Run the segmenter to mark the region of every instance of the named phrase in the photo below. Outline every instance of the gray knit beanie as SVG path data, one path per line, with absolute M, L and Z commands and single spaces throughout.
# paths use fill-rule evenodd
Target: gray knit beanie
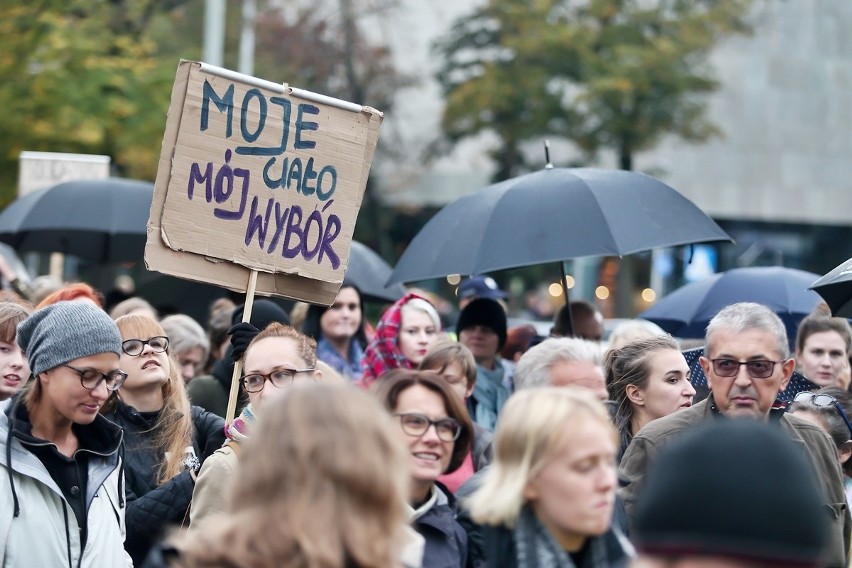
M 16 339 L 21 349 L 27 356 L 28 362 L 34 376 L 75 359 L 107 352 L 121 354 L 121 335 L 113 320 L 100 308 L 89 302 L 83 301 L 63 301 L 36 311 L 30 317 L 18 324 Z

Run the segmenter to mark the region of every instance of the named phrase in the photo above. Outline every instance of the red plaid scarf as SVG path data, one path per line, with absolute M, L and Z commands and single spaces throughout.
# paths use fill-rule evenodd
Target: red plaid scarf
M 429 301 L 421 296 L 413 293 L 408 293 L 385 311 L 376 327 L 375 332 L 369 344 L 365 350 L 362 362 L 363 371 L 362 386 L 369 387 L 380 375 L 386 371 L 398 368 L 412 369 L 415 365 L 403 355 L 398 346 L 398 336 L 401 323 L 401 311 L 403 306 L 412 299 L 417 298 Z

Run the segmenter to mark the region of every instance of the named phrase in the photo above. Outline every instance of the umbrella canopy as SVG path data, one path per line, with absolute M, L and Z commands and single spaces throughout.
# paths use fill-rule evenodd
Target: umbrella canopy
M 101 263 L 136 261 L 143 258 L 146 235 L 146 227 L 153 195 L 153 183 L 115 178 L 102 180 L 72 181 L 31 193 L 14 201 L 0 213 L 0 240 L 9 244 L 19 251 L 59 252 Z
M 389 302 L 394 302 L 402 297 L 405 293 L 405 288 L 400 284 L 385 285 L 392 271 L 392 267 L 374 251 L 362 243 L 353 240 L 351 243 L 349 263 L 345 273 L 344 282 L 355 286 L 360 290 L 362 298 L 366 301 Z
M 588 256 L 614 255 L 621 256 L 651 249 L 701 242 L 732 240 L 713 220 L 680 193 L 658 180 L 640 173 L 620 170 L 550 168 L 497 183 L 452 202 L 437 213 L 412 240 L 394 269 L 389 282 L 410 282 L 456 274 L 467 275 Z
M 816 292 L 825 300 L 834 316 L 852 318 L 852 257 L 813 283 L 809 288 Z
M 753 302 L 762 304 L 770 308 L 784 321 L 790 342 L 794 340 L 798 323 L 816 307 L 820 300 L 819 296 L 808 288 L 818 275 L 810 272 L 782 267 L 747 267 L 727 270 L 700 281 L 685 285 L 662 298 L 653 306 L 638 316 L 657 324 L 668 333 L 680 338 L 703 338 L 707 324 L 725 306 L 740 302 Z

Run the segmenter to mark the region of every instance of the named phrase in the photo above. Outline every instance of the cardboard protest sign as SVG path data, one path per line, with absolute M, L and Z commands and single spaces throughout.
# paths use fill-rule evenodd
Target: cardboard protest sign
M 245 292 L 248 270 L 258 270 L 257 294 L 278 295 L 316 303 L 331 304 L 339 289 L 348 263 L 349 247 L 377 141 L 382 114 L 376 110 L 196 62 L 181 61 L 174 85 L 149 221 L 145 257 L 147 268 Z

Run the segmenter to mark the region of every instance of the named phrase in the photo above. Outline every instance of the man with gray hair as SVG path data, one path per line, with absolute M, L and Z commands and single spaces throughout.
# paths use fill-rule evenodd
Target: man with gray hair
M 546 386 L 577 386 L 589 389 L 602 400 L 607 400 L 607 393 L 602 365 L 602 351 L 600 345 L 595 342 L 577 338 L 561 337 L 563 338 L 550 338 L 531 348 L 520 357 L 515 373 L 515 384 L 516 390 L 527 388 Z
M 708 421 L 722 418 L 762 420 L 777 428 L 794 441 L 808 462 L 813 465 L 813 473 L 823 491 L 824 509 L 831 526 L 831 552 L 826 565 L 833 567 L 847 566 L 847 554 L 850 542 L 850 521 L 839 463 L 832 442 L 821 429 L 798 418 L 784 413 L 784 407 L 775 404 L 777 396 L 789 383 L 795 364 L 791 357 L 784 325 L 778 316 L 765 306 L 753 303 L 738 303 L 723 308 L 708 324 L 705 336 L 705 351 L 700 362 L 711 390 L 707 399 L 691 407 L 649 423 L 634 437 L 624 454 L 620 466 L 624 486 L 619 492 L 627 508 L 628 517 L 632 519 L 634 502 L 641 491 L 644 474 L 657 457 L 660 450 L 686 432 Z

